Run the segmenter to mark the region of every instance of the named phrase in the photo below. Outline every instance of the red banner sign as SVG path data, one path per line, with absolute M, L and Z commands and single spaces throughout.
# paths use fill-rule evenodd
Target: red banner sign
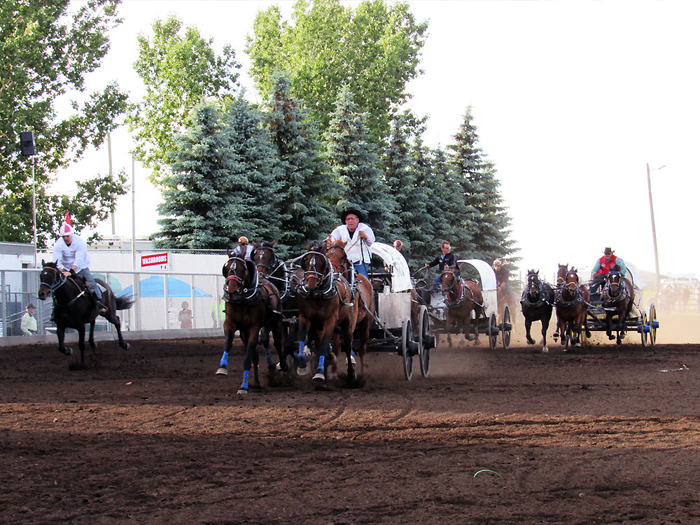
M 168 253 L 161 253 L 159 254 L 155 254 L 145 255 L 141 257 L 141 267 L 162 266 L 167 266 L 168 262 Z

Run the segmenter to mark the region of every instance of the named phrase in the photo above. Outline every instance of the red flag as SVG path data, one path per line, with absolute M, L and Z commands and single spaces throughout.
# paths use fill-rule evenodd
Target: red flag
M 65 221 L 68 225 L 71 225 L 70 215 L 69 212 L 66 212 Z

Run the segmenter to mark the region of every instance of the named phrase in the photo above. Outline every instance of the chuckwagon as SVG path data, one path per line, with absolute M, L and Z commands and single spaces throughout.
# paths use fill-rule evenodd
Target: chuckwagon
M 476 259 L 458 260 L 461 275 L 468 275 L 475 274 L 479 277 L 469 281 L 477 283 L 483 299 L 480 304 L 480 312 L 477 316 L 476 309 L 471 312 L 470 334 L 478 333 L 487 335 L 490 349 L 495 349 L 500 335 L 503 347 L 508 350 L 511 341 L 512 321 L 510 309 L 507 304 L 500 305 L 498 299 L 496 275 L 491 266 L 487 262 Z M 420 305 L 426 308 L 430 321 L 432 331 L 436 334 L 449 334 L 453 328 L 447 326 L 447 313 L 450 306 L 449 295 L 434 291 L 432 286 L 428 284 L 424 278 L 413 280 L 417 298 Z
M 644 293 L 644 288 L 640 273 L 633 265 L 628 265 L 625 278 L 629 284 L 629 291 L 623 286 L 619 287 L 620 292 L 616 294 L 615 280 L 617 276 L 613 271 L 601 288 L 600 292 L 591 294 L 586 317 L 586 326 L 589 332 L 604 332 L 609 333 L 609 339 L 615 339 L 611 332 L 618 331 L 617 341 L 620 345 L 626 331 L 635 331 L 640 334 L 641 340 L 643 346 L 655 345 L 659 326 L 657 315 L 657 308 L 653 302 L 649 304 L 648 313 L 642 308 Z M 626 300 L 630 301 L 629 309 L 621 315 L 616 312 L 618 304 Z M 611 326 L 608 320 L 610 316 Z

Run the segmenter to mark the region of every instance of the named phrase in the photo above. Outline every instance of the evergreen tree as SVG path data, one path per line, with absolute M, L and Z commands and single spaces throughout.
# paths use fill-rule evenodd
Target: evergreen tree
M 331 195 L 338 192 L 328 166 L 321 158 L 321 144 L 317 137 L 318 131 L 304 107 L 302 102 L 291 96 L 289 79 L 284 75 L 277 75 L 273 80 L 274 89 L 269 103 L 270 109 L 268 117 L 273 142 L 280 160 L 281 181 L 279 214 L 282 234 L 278 242 L 289 248 L 292 254 L 302 251 L 307 241 L 323 238 L 335 227 L 336 220 L 331 210 Z
M 348 207 L 354 207 L 365 214 L 365 220 L 373 229 L 378 240 L 388 241 L 397 221 L 395 215 L 396 203 L 391 195 L 378 167 L 378 155 L 373 151 L 365 124 L 366 114 L 359 114 L 349 88 L 343 87 L 338 98 L 326 135 L 327 155 L 333 174 L 343 187 L 337 200 L 338 212 Z
M 282 174 L 269 128 L 263 124 L 266 118 L 263 114 L 244 99 L 242 93 L 234 102 L 225 117 L 231 147 L 234 158 L 234 167 L 231 173 L 233 185 L 226 189 L 231 192 L 235 201 L 231 229 L 235 233 L 232 237 L 233 243 L 239 235 L 244 235 L 252 241 L 278 240 L 281 235 L 280 201 L 283 197 L 281 187 Z
M 230 172 L 236 167 L 223 123 L 221 111 L 213 105 L 201 103 L 193 109 L 185 134 L 175 137 L 175 149 L 170 155 L 171 175 L 164 177 L 163 203 L 159 205 L 161 231 L 153 236 L 158 248 L 219 249 L 229 246 L 233 235 L 231 228 L 234 206 L 234 195 L 227 190 L 232 184 Z
M 430 152 L 431 163 L 432 169 L 425 174 L 425 186 L 430 187 L 428 213 L 433 218 L 436 238 L 432 251 L 433 256 L 438 255 L 442 241 L 448 241 L 460 258 L 471 258 L 474 247 L 472 233 L 474 229 L 473 218 L 473 211 L 465 204 L 461 182 L 457 173 L 449 163 L 448 155 L 439 147 Z
M 429 251 L 434 248 L 434 222 L 428 211 L 429 188 L 425 184 L 425 178 L 430 169 L 430 163 L 426 156 L 422 140 L 425 118 L 417 119 L 408 110 L 393 119 L 388 143 L 384 155 L 385 178 L 398 207 L 397 215 L 398 225 L 391 235 L 402 240 L 404 250 L 411 255 L 411 262 L 416 264 L 426 258 Z M 413 144 L 410 137 L 414 137 Z
M 474 248 L 473 257 L 491 262 L 498 257 L 504 257 L 514 252 L 513 241 L 509 239 L 509 228 L 510 221 L 499 190 L 500 184 L 496 177 L 496 169 L 477 145 L 479 139 L 476 128 L 472 122 L 471 108 L 468 108 L 459 131 L 454 138 L 456 142 L 448 147 L 453 152 L 451 164 L 460 176 L 465 204 L 475 211 L 473 229 Z

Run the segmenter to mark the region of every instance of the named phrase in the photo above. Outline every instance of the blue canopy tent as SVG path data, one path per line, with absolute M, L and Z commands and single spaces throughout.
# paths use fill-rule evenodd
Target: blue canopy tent
M 165 279 L 161 276 L 152 276 L 139 282 L 139 294 L 141 298 L 160 298 L 165 297 Z M 167 277 L 168 297 L 177 298 L 188 298 L 192 296 L 192 287 L 184 281 L 173 277 Z M 194 286 L 194 297 L 212 297 L 207 293 L 199 287 Z M 133 287 L 129 286 L 116 295 L 118 297 L 133 296 Z

